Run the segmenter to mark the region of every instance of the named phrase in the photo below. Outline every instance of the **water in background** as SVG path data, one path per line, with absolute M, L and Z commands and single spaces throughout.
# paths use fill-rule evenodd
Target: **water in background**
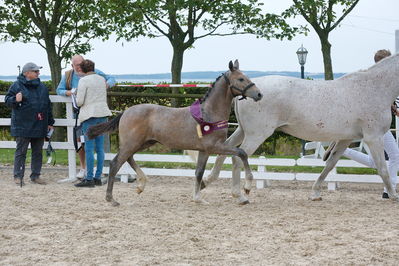
M 122 79 L 116 78 L 117 83 L 123 83 L 121 82 L 132 83 L 152 83 L 156 84 L 161 83 L 171 83 L 171 79 Z M 216 80 L 212 79 L 196 79 L 192 78 L 194 79 L 182 79 L 182 83 L 196 82 L 197 83 L 211 83 Z M 15 78 L 9 77 L 5 77 L 7 78 L 0 77 L 0 80 L 5 81 L 16 81 L 16 76 Z M 42 76 L 44 77 L 40 77 L 41 81 L 47 81 L 51 79 L 51 77 L 49 76 Z

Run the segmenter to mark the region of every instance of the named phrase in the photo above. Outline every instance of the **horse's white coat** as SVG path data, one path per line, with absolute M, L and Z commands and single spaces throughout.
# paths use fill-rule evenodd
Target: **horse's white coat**
M 399 55 L 395 55 L 382 60 L 368 69 L 352 73 L 333 81 L 315 80 L 310 80 L 281 76 L 267 76 L 253 79 L 253 81 L 261 91 L 264 96 L 262 100 L 256 103 L 250 103 L 246 101 L 235 101 L 235 110 L 239 123 L 239 127 L 227 141 L 231 144 L 238 145 L 242 143 L 241 147 L 251 156 L 258 146 L 276 130 L 280 130 L 296 137 L 311 141 L 338 141 L 329 158 L 325 168 L 313 186 L 312 199 L 320 199 L 320 185 L 346 148 L 353 139 L 363 138 L 369 147 L 377 166 L 378 172 L 393 199 L 398 199 L 389 179 L 383 152 L 383 134 L 389 129 L 391 121 L 391 114 L 390 107 L 392 103 L 399 94 Z M 238 160 L 233 171 L 233 195 L 240 195 Z M 224 156 L 216 161 L 212 174 L 203 180 L 208 184 L 217 178 Z M 246 188 L 251 180 L 246 180 Z

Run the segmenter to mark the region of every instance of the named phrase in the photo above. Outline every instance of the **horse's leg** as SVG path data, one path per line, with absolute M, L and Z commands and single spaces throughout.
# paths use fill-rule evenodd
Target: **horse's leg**
M 203 182 L 204 186 L 200 188 L 202 189 L 209 185 L 211 183 L 218 179 L 221 170 L 223 165 L 224 160 L 226 159 L 226 155 L 218 155 L 215 162 L 210 174 L 207 177 L 203 178 Z M 233 133 L 226 141 L 225 144 L 231 146 L 237 146 L 242 143 L 242 141 L 244 137 L 244 133 L 240 126 Z
M 314 201 L 321 200 L 322 200 L 320 191 L 322 182 L 324 181 L 328 174 L 335 166 L 347 147 L 348 147 L 352 140 L 341 140 L 336 142 L 335 141 L 335 146 L 332 148 L 331 153 L 326 162 L 326 166 L 325 167 L 318 178 L 315 182 L 312 187 L 312 193 L 310 197 L 310 199 Z
M 232 193 L 233 197 L 237 197 L 241 205 L 250 203 L 247 197 L 241 193 L 240 186 L 240 180 L 241 169 L 244 165 L 245 171 L 245 179 L 244 190 L 247 195 L 250 193 L 253 177 L 249 167 L 248 161 L 240 157 L 241 161 L 236 157 L 231 158 L 233 162 L 232 179 Z M 263 141 L 272 134 L 271 133 L 266 135 L 257 136 L 245 137 L 240 147 L 248 156 L 252 155 Z M 248 163 L 247 167 L 245 167 L 245 163 Z
M 205 169 L 207 161 L 210 155 L 204 152 L 199 152 L 198 156 L 197 165 L 195 173 L 196 178 L 195 183 L 193 199 L 195 202 L 202 203 L 206 203 L 205 201 L 200 198 L 200 193 L 201 187 L 203 182 L 202 179 Z
M 366 144 L 367 144 L 369 148 L 376 167 L 379 175 L 380 175 L 388 192 L 389 196 L 390 199 L 398 201 L 399 200 L 394 187 L 393 186 L 390 179 L 385 159 L 384 152 L 383 137 L 379 138 L 368 138 L 365 136 L 364 140 Z
M 136 192 L 139 194 L 143 192 L 147 181 L 147 177 L 135 161 L 132 155 L 127 160 L 130 165 L 135 171 L 137 175 L 137 183 Z
M 112 194 L 115 175 L 116 175 L 120 168 L 132 154 L 127 150 L 120 150 L 118 153 L 110 163 L 110 169 L 108 179 L 106 195 L 106 199 L 108 202 L 112 202 L 113 207 L 114 206 L 118 206 L 119 204 L 118 202 L 114 200 Z

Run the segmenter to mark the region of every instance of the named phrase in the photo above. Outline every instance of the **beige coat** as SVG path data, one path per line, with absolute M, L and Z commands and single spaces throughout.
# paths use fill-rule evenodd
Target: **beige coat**
M 86 76 L 80 79 L 79 82 L 77 92 L 77 105 L 80 107 L 79 120 L 81 123 L 93 117 L 103 117 L 110 116 L 111 112 L 108 107 L 107 102 L 107 97 L 106 84 L 105 79 L 101 76 L 92 72 Z

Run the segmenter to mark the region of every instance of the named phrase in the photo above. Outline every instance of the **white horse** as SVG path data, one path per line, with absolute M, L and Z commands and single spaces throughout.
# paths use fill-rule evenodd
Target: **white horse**
M 399 54 L 382 60 L 368 69 L 348 74 L 338 79 L 329 81 L 319 80 L 310 80 L 281 76 L 267 76 L 253 79 L 253 81 L 261 91 L 264 96 L 262 100 L 256 103 L 235 100 L 235 111 L 239 126 L 227 141 L 231 145 L 239 146 L 249 155 L 253 154 L 257 148 L 261 144 L 276 130 L 284 132 L 299 138 L 311 141 L 336 141 L 324 168 L 317 180 L 313 185 L 310 200 L 321 200 L 320 188 L 327 175 L 334 167 L 344 151 L 353 140 L 362 138 L 369 147 L 377 168 L 378 172 L 387 188 L 390 199 L 398 200 L 398 197 L 390 181 L 385 160 L 383 148 L 383 134 L 389 130 L 391 122 L 391 104 L 399 94 Z M 250 202 L 240 191 L 240 161 L 233 157 L 233 168 L 232 193 L 234 197 L 238 197 L 240 205 Z M 207 186 L 218 177 L 225 156 L 218 156 L 211 174 L 203 180 Z M 246 178 L 244 187 L 245 193 L 249 193 L 252 180 Z M 258 113 L 263 115 L 253 115 Z

